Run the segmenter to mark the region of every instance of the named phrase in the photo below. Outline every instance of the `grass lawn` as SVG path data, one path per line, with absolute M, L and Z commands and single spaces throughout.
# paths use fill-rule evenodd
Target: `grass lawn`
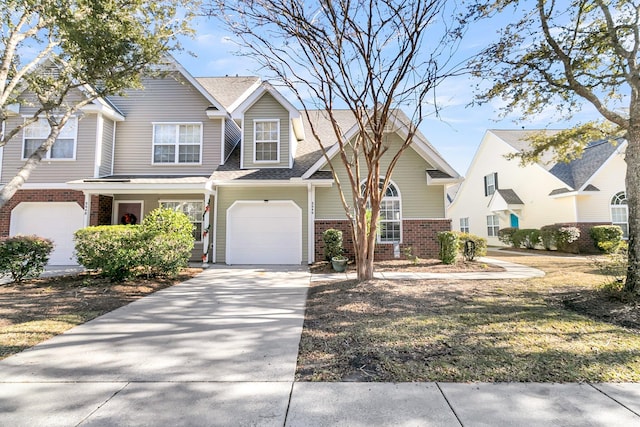
M 549 256 L 523 256 L 502 254 L 501 259 L 533 266 L 548 273 L 542 278 L 518 280 L 452 281 L 433 280 L 409 281 L 375 280 L 359 284 L 353 281 L 314 282 L 310 288 L 296 376 L 298 381 L 438 381 L 465 382 L 469 381 L 614 382 L 640 381 L 640 300 L 621 302 L 602 290 L 602 284 L 609 279 L 600 274 L 589 260 L 584 258 Z

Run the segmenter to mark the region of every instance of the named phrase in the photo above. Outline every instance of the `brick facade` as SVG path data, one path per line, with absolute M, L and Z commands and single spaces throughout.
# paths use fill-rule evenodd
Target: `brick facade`
M 112 225 L 113 197 L 101 195 L 93 195 L 91 201 L 91 225 Z
M 44 189 L 33 190 L 30 189 L 26 190 L 18 190 L 14 196 L 0 209 L 0 237 L 5 237 L 9 235 L 10 229 L 11 211 L 22 202 L 77 202 L 79 206 L 84 207 L 84 194 L 80 191 L 70 190 Z
M 414 255 L 416 255 L 421 258 L 437 258 L 439 250 L 437 238 L 437 233 L 451 230 L 451 219 L 431 219 L 427 220 L 403 220 L 403 242 L 400 249 L 410 246 Z M 322 233 L 326 230 L 332 228 L 337 229 L 343 232 L 343 244 L 346 256 L 352 259 L 356 257 L 355 256 L 353 241 L 347 220 L 316 220 L 314 234 L 315 238 L 315 262 L 324 260 L 324 243 L 322 239 Z M 375 258 L 379 260 L 387 260 L 394 259 L 393 244 L 376 244 Z

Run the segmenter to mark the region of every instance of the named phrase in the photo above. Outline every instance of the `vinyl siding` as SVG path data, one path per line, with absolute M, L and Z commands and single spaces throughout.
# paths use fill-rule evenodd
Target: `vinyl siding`
M 243 158 L 244 168 L 254 168 L 283 167 L 288 168 L 290 151 L 289 143 L 290 139 L 290 126 L 289 113 L 270 93 L 265 93 L 262 97 L 253 104 L 245 113 L 243 127 Z M 268 120 L 271 119 L 280 119 L 280 130 L 279 163 L 254 163 L 254 121 L 259 120 Z
M 206 116 L 206 109 L 210 104 L 195 88 L 178 76 L 159 79 L 148 79 L 144 81 L 145 90 L 130 90 L 125 97 L 111 97 L 110 100 L 122 111 L 126 118 L 124 122 L 118 123 L 116 127 L 116 143 L 114 159 L 114 174 L 171 174 L 175 175 L 210 174 L 220 162 L 221 146 L 221 122 L 220 118 L 210 119 Z M 202 123 L 203 141 L 201 165 L 152 165 L 153 124 L 159 122 L 193 122 Z
M 112 216 L 112 222 L 117 223 L 118 219 L 115 214 L 118 201 L 143 201 L 143 218 L 138 218 L 140 224 L 145 216 L 160 206 L 160 201 L 175 200 L 185 200 L 204 201 L 204 194 L 144 194 L 114 194 L 113 205 L 114 213 Z M 193 250 L 191 260 L 194 261 L 201 261 L 201 257 L 203 252 L 203 242 L 196 242 Z M 213 214 L 210 217 L 210 224 L 213 224 Z M 206 224 L 202 227 L 205 228 Z
M 587 192 L 577 198 L 578 210 L 578 222 L 611 222 L 611 213 L 610 204 L 614 195 L 621 191 L 625 191 L 625 185 L 626 165 L 623 154 L 616 154 L 596 175 L 590 183 L 601 191 Z
M 444 186 L 440 185 L 434 186 L 428 186 L 426 182 L 426 170 L 432 167 L 410 147 L 403 153 L 394 169 L 391 179 L 397 186 L 401 196 L 402 212 L 402 219 L 443 218 L 445 213 L 444 202 Z M 346 219 L 345 213 L 339 196 L 338 187 L 334 184 L 331 188 L 316 188 L 316 219 L 320 220 L 339 219 Z M 351 199 L 352 195 L 345 169 L 336 155 L 335 160 L 338 170 L 338 175 L 348 203 L 352 204 Z M 383 158 L 381 164 L 381 175 L 385 175 L 393 154 L 386 154 Z M 392 146 L 388 153 L 395 153 L 402 142 L 397 135 L 393 134 Z
M 234 121 L 230 119 L 225 119 L 225 148 L 224 153 L 225 159 L 223 159 L 223 163 L 225 161 L 239 142 L 241 138 L 241 131 Z
M 113 155 L 113 140 L 114 122 L 111 120 L 105 118 L 103 121 L 103 132 L 101 158 L 101 162 L 99 170 L 99 176 L 107 176 L 111 174 Z
M 227 187 L 222 187 L 218 189 L 217 222 L 216 247 L 216 263 L 225 263 L 226 239 L 226 216 L 228 208 L 237 200 L 293 200 L 302 210 L 302 259 L 304 263 L 308 258 L 308 236 L 307 229 L 308 225 L 307 192 L 307 188 L 289 187 L 280 187 L 276 188 L 262 187 L 249 188 Z
M 517 159 L 508 160 L 503 156 L 516 151 L 490 132 L 487 132 L 473 160 L 466 177 L 453 204 L 447 209 L 447 216 L 451 218 L 454 230 L 459 230 L 459 218 L 469 218 L 470 233 L 487 238 L 486 216 L 494 214 L 488 207 L 492 197 L 484 194 L 484 175 L 498 172 L 498 189 L 513 189 L 524 203 L 524 208 L 518 212 L 519 228 L 539 228 L 545 225 L 561 222 L 576 222 L 575 198 L 571 197 L 561 198 L 552 198 L 548 196 L 552 190 L 564 186 L 562 182 L 537 165 L 520 166 Z M 501 228 L 510 226 L 510 212 L 502 212 L 499 219 Z M 496 237 L 491 237 L 487 239 L 490 245 L 502 245 Z
M 29 179 L 28 183 L 62 183 L 73 180 L 93 177 L 94 173 L 96 138 L 96 128 L 97 116 L 93 114 L 86 114 L 78 113 L 78 130 L 76 144 L 76 155 L 75 160 L 43 160 L 32 173 Z M 23 165 L 22 155 L 23 145 L 23 132 L 18 132 L 6 145 L 4 149 L 2 171 L 2 182 L 8 182 Z M 8 119 L 6 129 L 8 130 L 22 123 L 24 119 L 21 115 L 33 113 L 33 109 L 21 108 L 20 115 Z

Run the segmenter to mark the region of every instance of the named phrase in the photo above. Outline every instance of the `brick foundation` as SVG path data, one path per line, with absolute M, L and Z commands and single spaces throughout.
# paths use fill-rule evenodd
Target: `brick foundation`
M 20 190 L 9 200 L 7 204 L 0 208 L 0 237 L 5 237 L 9 235 L 10 229 L 11 211 L 22 202 L 77 202 L 79 206 L 84 207 L 84 194 L 80 191 L 71 190 L 45 189 L 39 189 L 37 190 Z M 93 211 L 92 213 L 92 222 L 93 220 Z
M 403 241 L 400 249 L 410 246 L 414 255 L 416 255 L 421 258 L 437 258 L 439 250 L 437 238 L 437 233 L 451 230 L 451 219 L 432 219 L 428 220 L 403 220 Z M 322 233 L 326 230 L 332 228 L 337 229 L 343 232 L 343 244 L 346 256 L 352 259 L 355 257 L 353 241 L 347 220 L 317 220 L 315 223 L 315 261 L 320 261 L 324 260 L 324 243 L 322 239 Z M 380 260 L 387 260 L 394 259 L 393 244 L 376 244 L 375 259 Z

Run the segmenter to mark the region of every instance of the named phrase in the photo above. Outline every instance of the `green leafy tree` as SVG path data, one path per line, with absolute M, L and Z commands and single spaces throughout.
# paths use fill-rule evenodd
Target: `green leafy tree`
M 22 185 L 53 145 L 61 129 L 68 120 L 84 106 L 101 97 L 121 93 L 124 89 L 142 87 L 142 75 L 150 72 L 149 64 L 159 64 L 171 50 L 179 48 L 177 36 L 189 33 L 190 9 L 199 2 L 180 0 L 0 0 L 0 15 L 2 30 L 0 37 L 0 120 L 5 128 L 0 140 L 0 148 L 26 127 L 41 118 L 47 119 L 50 127 L 50 134 L 27 160 L 15 176 L 0 189 L 0 207 L 4 205 Z M 6 126 L 8 117 L 16 113 L 16 106 L 21 104 L 31 106 L 35 112 L 12 128 Z M 79 89 L 84 95 L 78 100 L 69 96 Z
M 531 140 L 531 149 L 518 155 L 523 163 L 535 162 L 546 150 L 554 150 L 556 159 L 566 161 L 581 155 L 586 143 L 598 139 L 608 139 L 615 144 L 618 137 L 624 137 L 627 143 L 625 159 L 627 164 L 626 187 L 629 216 L 629 238 L 628 265 L 625 288 L 630 291 L 640 291 L 640 231 L 638 227 L 640 218 L 640 73 L 639 57 L 640 41 L 640 3 L 636 0 L 572 0 L 568 1 L 540 0 L 529 2 L 514 0 L 496 0 L 492 2 L 476 2 L 470 14 L 483 18 L 508 10 L 521 18 L 501 29 L 499 40 L 487 48 L 473 64 L 475 74 L 484 78 L 477 102 L 484 103 L 496 99 L 504 101 L 504 113 L 522 112 L 522 118 L 534 116 L 554 105 L 558 108 L 557 118 L 568 119 L 584 105 L 591 105 L 604 118 L 602 123 L 590 122 L 553 135 L 538 135 Z
M 257 61 L 262 70 L 295 94 L 309 119 L 311 110 L 323 110 L 336 136 L 334 141 L 321 141 L 311 119 L 311 133 L 319 145 L 331 169 L 352 233 L 358 280 L 367 280 L 373 277 L 373 264 L 381 202 L 398 159 L 410 145 L 424 116 L 434 113 L 434 108 L 424 109 L 432 100 L 433 91 L 443 79 L 454 72 L 451 60 L 461 34 L 452 24 L 450 3 L 443 0 L 337 0 L 333 1 L 263 0 L 214 0 L 210 15 L 223 19 L 244 53 Z M 392 147 L 385 137 L 389 126 L 397 119 L 407 124 L 406 135 L 400 147 Z M 347 140 L 335 110 L 345 108 L 353 113 L 358 130 L 353 138 Z M 337 153 L 329 160 L 326 144 L 336 142 Z M 410 118 L 399 111 L 406 105 L 416 109 Z M 382 171 L 381 160 L 386 154 L 390 159 L 389 166 Z M 342 183 L 336 172 L 342 167 L 348 177 Z

